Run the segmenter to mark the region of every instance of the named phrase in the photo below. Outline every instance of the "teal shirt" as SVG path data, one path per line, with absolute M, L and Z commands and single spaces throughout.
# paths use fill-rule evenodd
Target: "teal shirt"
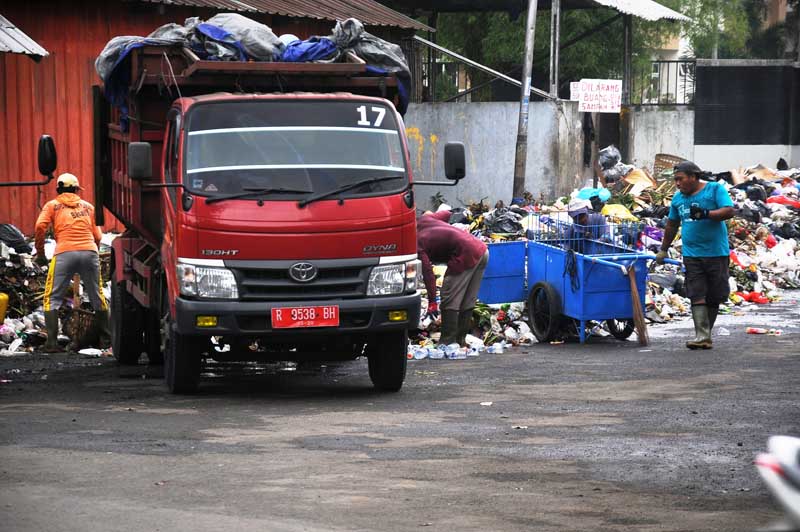
M 686 197 L 680 192 L 676 192 L 672 200 L 669 215 L 669 220 L 681 222 L 682 252 L 683 257 L 719 257 L 728 256 L 730 252 L 728 238 L 726 223 L 709 219 L 695 220 L 690 219 L 690 207 L 695 205 L 708 210 L 713 210 L 725 207 L 733 207 L 733 203 L 728 193 L 720 183 L 714 182 L 708 182 L 703 189 L 691 196 Z

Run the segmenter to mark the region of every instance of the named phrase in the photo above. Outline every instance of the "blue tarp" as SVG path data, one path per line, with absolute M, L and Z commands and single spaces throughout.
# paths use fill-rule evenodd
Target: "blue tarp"
M 286 62 L 306 62 L 322 60 L 326 60 L 336 56 L 338 52 L 336 44 L 331 40 L 325 37 L 313 37 L 304 41 L 298 40 L 287 45 L 280 57 L 280 60 Z

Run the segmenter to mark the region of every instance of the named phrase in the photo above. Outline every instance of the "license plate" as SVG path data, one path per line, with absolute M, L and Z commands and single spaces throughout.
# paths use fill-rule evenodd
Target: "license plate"
M 339 308 L 336 304 L 327 306 L 295 307 L 272 308 L 271 312 L 272 324 L 273 328 L 295 328 L 318 327 L 331 327 L 339 325 Z

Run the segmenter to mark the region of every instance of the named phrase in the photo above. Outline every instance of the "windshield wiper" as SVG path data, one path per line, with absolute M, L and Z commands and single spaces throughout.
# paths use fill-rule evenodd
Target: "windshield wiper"
M 364 185 L 402 178 L 406 177 L 402 174 L 397 175 L 385 176 L 369 178 L 359 181 L 343 185 L 339 187 L 323 192 L 311 196 L 298 202 L 298 207 L 302 208 L 315 201 L 329 197 Z
M 230 199 L 242 198 L 257 195 L 263 195 L 275 193 L 311 193 L 312 191 L 303 189 L 281 188 L 265 188 L 245 187 L 242 191 L 225 195 L 220 195 L 206 198 L 205 203 L 210 204 Z

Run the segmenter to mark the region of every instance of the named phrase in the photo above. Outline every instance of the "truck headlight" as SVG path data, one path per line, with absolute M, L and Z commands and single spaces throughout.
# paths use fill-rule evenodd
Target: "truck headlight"
M 201 297 L 205 298 L 234 299 L 238 298 L 238 290 L 233 273 L 229 269 L 194 265 L 183 263 L 178 263 L 177 271 L 181 295 Z
M 415 291 L 417 287 L 417 274 L 419 261 L 415 260 L 410 262 L 377 266 L 371 272 L 367 288 L 367 296 L 375 296 L 400 294 L 408 291 Z

